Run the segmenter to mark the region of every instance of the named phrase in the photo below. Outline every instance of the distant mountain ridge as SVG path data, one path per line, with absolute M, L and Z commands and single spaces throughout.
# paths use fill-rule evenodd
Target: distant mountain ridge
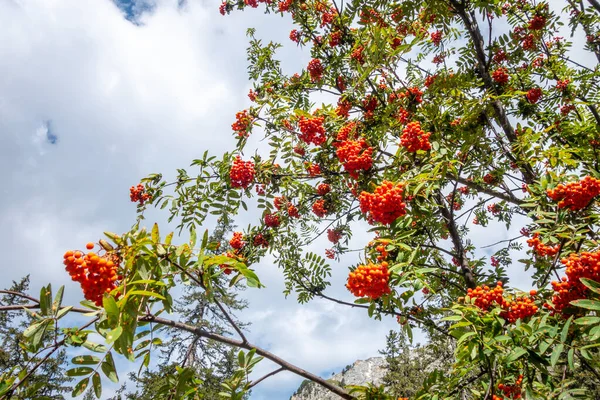
M 386 373 L 386 360 L 382 357 L 374 357 L 364 360 L 358 360 L 345 368 L 339 373 L 333 375 L 327 380 L 334 381 L 341 385 L 363 385 L 371 383 L 377 386 L 383 384 L 382 380 Z M 290 400 L 338 400 L 342 398 L 330 392 L 313 382 L 308 381 L 304 381 L 297 390 L 291 397 Z

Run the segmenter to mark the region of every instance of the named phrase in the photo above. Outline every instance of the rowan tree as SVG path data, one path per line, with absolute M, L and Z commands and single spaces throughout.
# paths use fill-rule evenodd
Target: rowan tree
M 223 397 L 240 398 L 255 384 L 284 369 L 314 381 L 345 398 L 386 398 L 383 388 L 361 387 L 343 388 L 307 372 L 250 343 L 221 301 L 230 289 L 222 282 L 244 282 L 253 290 L 261 290 L 259 260 L 272 254 L 285 279 L 286 295 L 294 294 L 301 304 L 317 298 L 364 309 L 373 318 L 395 318 L 409 338 L 416 326 L 428 334 L 454 340 L 453 367 L 430 372 L 414 399 L 516 399 L 589 398 L 580 376 L 598 383 L 600 324 L 600 251 L 597 240 L 598 220 L 600 115 L 597 109 L 600 50 L 600 5 L 594 0 L 549 3 L 527 0 L 512 3 L 451 0 L 389 2 L 308 0 L 222 2 L 220 13 L 263 11 L 289 19 L 295 25 L 288 38 L 279 38 L 289 46 L 300 46 L 311 58 L 304 69 L 291 74 L 284 72 L 276 52 L 283 44 L 258 40 L 255 29 L 249 29 L 249 107 L 231 118 L 236 147 L 219 157 L 204 153 L 170 183 L 153 173 L 131 189 L 131 200 L 138 203 L 138 223 L 124 235 L 108 233 L 98 252 L 67 251 L 64 256 L 68 271 L 84 288 L 85 309 L 47 308 L 52 299 L 40 299 L 38 321 L 24 333 L 35 343 L 39 331 L 59 328 L 54 322 L 62 312 L 92 312 L 95 330 L 105 338 L 107 347 L 90 346 L 81 330 L 62 330 L 63 344 L 83 343 L 102 354 L 72 361 L 92 365 L 69 371 L 84 378 L 73 391 L 80 394 L 90 381 L 100 389 L 99 368 L 113 379 L 112 351 L 148 365 L 153 345 L 137 336 L 162 325 L 249 351 L 239 353 L 239 370 L 223 385 Z M 173 310 L 172 290 L 183 281 L 203 290 L 231 325 L 237 339 L 161 316 Z M 327 292 L 333 270 L 329 261 L 349 251 L 349 239 L 360 233 L 365 247 L 348 272 L 347 289 L 355 301 L 331 297 Z M 253 218 L 255 223 L 233 234 L 227 251 L 201 233 L 214 214 L 221 224 L 232 224 L 239 218 Z M 178 235 L 161 236 L 157 224 L 148 232 L 140 227 L 146 207 L 164 209 L 178 226 Z M 172 375 L 177 397 L 195 398 L 197 381 L 185 367 Z M 262 356 L 276 362 L 280 368 L 252 383 L 246 375 Z M 324 255 L 307 251 L 308 245 L 321 238 L 332 243 Z M 4 393 L 14 393 L 26 386 L 26 379 L 13 379 Z M 254 149 L 247 143 L 257 135 L 268 148 Z M 506 239 L 483 243 L 487 232 Z

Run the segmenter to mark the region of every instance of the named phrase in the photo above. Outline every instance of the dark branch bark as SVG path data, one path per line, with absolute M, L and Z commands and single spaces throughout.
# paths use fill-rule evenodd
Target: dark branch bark
M 344 399 L 353 400 L 356 398 L 349 394 L 342 388 L 331 383 L 324 379 L 294 365 L 267 351 L 250 343 L 237 340 L 206 331 L 204 329 L 179 322 L 154 316 L 150 314 L 139 318 L 140 322 L 152 322 L 182 330 L 204 338 L 211 339 L 231 346 L 248 350 L 255 349 L 256 353 L 276 363 L 284 369 L 303 377 L 316 383 Z
M 266 379 L 276 374 L 285 370 L 285 368 L 284 367 L 280 367 L 280 368 L 273 371 L 254 381 L 250 383 L 249 388 L 251 388 Z

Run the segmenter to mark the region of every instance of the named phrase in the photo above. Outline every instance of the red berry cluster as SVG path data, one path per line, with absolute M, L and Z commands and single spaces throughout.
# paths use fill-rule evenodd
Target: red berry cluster
M 321 174 L 321 170 L 319 165 L 310 163 L 306 162 L 308 163 L 305 163 L 306 168 L 309 175 L 309 176 L 313 177 L 318 176 Z
M 286 0 L 282 1 L 279 1 L 278 6 L 278 11 L 283 13 L 284 12 L 289 11 L 289 10 L 292 5 L 294 0 Z
M 432 85 L 437 77 L 437 75 L 428 75 L 425 80 L 424 83 L 424 85 L 428 88 Z
M 521 386 L 523 379 L 523 375 L 519 375 L 519 376 L 515 384 L 510 385 L 506 385 L 502 383 L 498 383 L 498 389 L 503 392 L 503 397 L 495 395 L 492 396 L 492 400 L 502 400 L 505 398 L 514 399 L 518 399 L 523 398 L 521 394 L 522 390 Z
M 266 226 L 275 228 L 279 226 L 280 224 L 280 220 L 278 215 L 276 214 L 271 214 L 269 213 L 264 215 L 264 222 Z
M 326 249 L 325 252 L 326 257 L 329 259 L 334 259 L 336 254 L 334 250 L 335 249 Z
M 277 210 L 281 210 L 281 208 L 288 204 L 287 200 L 283 197 L 278 197 L 280 196 L 276 197 L 275 197 L 273 202 L 274 206 Z
M 492 174 L 490 172 L 483 177 L 483 180 L 485 183 L 490 185 L 498 183 L 498 179 Z
M 333 32 L 332 32 L 329 38 L 329 44 L 331 47 L 335 47 L 341 43 L 343 35 L 341 31 L 337 30 Z
M 312 207 L 312 212 L 317 216 L 321 218 L 322 218 L 328 214 L 328 212 L 326 208 L 325 207 L 325 200 L 323 199 L 319 199 L 317 200 L 316 200 Z
M 565 91 L 567 89 L 570 82 L 569 79 L 564 79 L 566 80 L 558 80 L 556 86 L 557 89 L 561 91 Z
M 399 108 L 397 114 L 396 113 L 396 118 L 400 123 L 404 125 L 408 123 L 409 122 L 410 114 L 407 110 L 403 108 Z
M 236 113 L 236 121 L 231 125 L 234 132 L 237 132 L 239 138 L 244 137 L 250 136 L 248 131 L 252 123 L 252 117 L 248 114 L 248 110 L 243 110 L 243 111 Z
M 497 83 L 501 85 L 508 83 L 509 77 L 509 76 L 506 69 L 501 67 L 492 72 L 492 79 Z
M 243 233 L 241 232 L 234 232 L 233 235 L 232 239 L 230 239 L 229 243 L 232 248 L 238 250 L 239 250 L 243 247 L 245 243 L 243 241 Z
M 439 46 L 440 42 L 441 44 L 442 36 L 442 32 L 438 30 L 439 31 L 433 32 L 431 34 L 431 40 L 435 46 Z
M 500 205 L 495 203 L 491 204 L 490 203 L 487 207 L 488 212 L 490 212 L 495 215 L 496 215 L 501 212 L 502 209 Z
M 499 63 L 503 62 L 504 61 L 508 59 L 507 55 L 505 51 L 501 49 L 499 49 L 494 53 L 493 60 L 494 62 Z
M 539 233 L 535 233 L 532 238 L 527 240 L 528 245 L 533 248 L 536 254 L 541 257 L 549 256 L 551 257 L 557 254 L 560 249 L 560 245 L 550 246 L 542 243 L 539 237 Z
M 383 181 L 383 183 L 375 189 L 374 193 L 362 192 L 359 198 L 361 211 L 365 214 L 369 213 L 369 219 L 384 224 L 390 224 L 400 217 L 406 214 L 406 205 L 403 200 L 404 184 L 398 184 L 388 181 Z
M 358 172 L 362 170 L 369 170 L 373 163 L 372 155 L 373 153 L 373 147 L 368 146 L 364 138 L 360 138 L 358 141 L 350 140 L 334 143 L 334 147 L 337 148 L 336 153 L 337 157 L 351 177 L 358 178 Z
M 240 156 L 238 155 L 234 161 L 230 170 L 230 175 L 231 186 L 234 188 L 247 188 L 254 181 L 255 173 L 254 163 L 251 161 L 242 161 Z
M 324 117 L 313 117 L 309 118 L 301 116 L 298 123 L 301 133 L 299 136 L 300 140 L 308 144 L 312 143 L 318 146 L 322 145 L 326 140 L 326 134 L 325 129 L 323 125 Z
M 120 278 L 117 274 L 117 257 L 102 257 L 93 252 L 85 254 L 80 251 L 67 251 L 64 255 L 64 261 L 65 269 L 69 274 L 73 281 L 79 282 L 83 291 L 85 298 L 93 302 L 98 306 L 102 306 L 102 295 L 111 291 L 118 286 L 114 283 Z M 85 246 L 89 250 L 94 249 L 94 243 L 89 243 Z
M 147 193 L 145 191 L 145 187 L 141 184 L 136 185 L 138 186 L 132 186 L 130 189 L 130 200 L 133 202 L 137 202 L 141 205 L 142 205 L 147 201 L 151 199 L 151 196 Z
M 528 29 L 531 30 L 540 30 L 544 28 L 546 24 L 547 20 L 546 17 L 542 16 L 536 15 L 529 21 L 528 25 Z
M 304 147 L 300 145 L 295 145 L 293 149 L 294 153 L 298 154 L 300 156 L 304 156 L 306 152 L 306 151 Z
M 425 133 L 421 128 L 419 120 L 414 122 L 410 122 L 404 129 L 401 138 L 401 145 L 406 148 L 407 152 L 415 152 L 419 150 L 423 150 L 426 151 L 431 149 L 431 145 L 429 141 L 430 134 L 429 132 Z
M 256 247 L 260 247 L 267 248 L 269 245 L 269 243 L 267 239 L 260 233 L 259 233 L 254 237 L 253 241 L 253 245 Z
M 565 185 L 560 184 L 554 189 L 547 191 L 547 195 L 554 201 L 559 201 L 558 206 L 560 208 L 568 208 L 573 211 L 580 210 L 588 206 L 593 199 L 600 194 L 600 180 L 589 176 L 587 176 L 579 182 L 572 182 Z
M 350 58 L 362 65 L 365 62 L 363 54 L 364 49 L 363 45 L 359 46 L 353 50 L 350 56 Z
M 332 229 L 328 229 L 327 233 L 328 239 L 331 242 L 335 244 L 339 242 L 339 241 L 342 237 L 343 236 L 341 231 Z
M 292 218 L 300 218 L 300 216 L 298 208 L 294 205 L 290 203 L 289 203 L 287 208 L 288 216 Z
M 321 59 L 312 59 L 309 63 L 307 69 L 310 75 L 312 83 L 313 82 L 317 82 L 321 80 L 322 78 L 324 69 L 320 60 Z
M 294 42 L 299 43 L 300 41 L 300 36 L 299 32 L 295 29 L 294 29 L 290 32 L 289 36 L 290 40 Z
M 324 196 L 330 192 L 331 188 L 329 184 L 325 183 L 322 183 L 317 186 L 317 194 L 321 196 Z
M 341 98 L 338 100 L 338 104 L 335 111 L 336 115 L 343 118 L 347 118 L 349 117 L 349 113 L 352 107 L 352 103 L 349 101 Z
M 526 93 L 526 97 L 529 103 L 534 104 L 538 102 L 538 101 L 541 97 L 543 93 L 541 88 L 532 88 Z
M 570 302 L 575 300 L 588 298 L 589 289 L 581 283 L 580 278 L 586 278 L 595 281 L 600 281 L 600 251 L 595 253 L 587 252 L 583 252 L 579 254 L 573 253 L 567 258 L 560 260 L 566 267 L 566 276 L 559 281 L 553 281 L 552 286 L 555 293 L 552 300 L 553 305 L 552 310 L 553 313 L 562 313 L 567 314 L 563 309 L 571 307 Z
M 350 272 L 348 278 L 346 286 L 351 293 L 357 297 L 368 297 L 372 299 L 377 299 L 383 295 L 391 293 L 389 285 L 390 272 L 388 270 L 388 262 L 383 262 L 380 264 L 359 265 L 353 272 Z

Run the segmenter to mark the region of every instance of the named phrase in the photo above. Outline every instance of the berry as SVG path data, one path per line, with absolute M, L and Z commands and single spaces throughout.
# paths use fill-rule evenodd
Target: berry
M 264 222 L 266 226 L 274 228 L 278 227 L 280 224 L 280 220 L 278 215 L 276 214 L 271 214 L 269 213 L 264 215 Z
M 298 125 L 301 132 L 298 138 L 307 144 L 314 144 L 319 146 L 325 143 L 326 139 L 326 134 L 324 126 L 323 128 L 324 117 L 314 117 L 308 118 L 303 116 L 300 117 Z
M 600 180 L 589 176 L 587 176 L 579 182 L 575 182 L 567 183 L 566 185 L 560 184 L 554 189 L 547 191 L 547 195 L 553 200 L 558 202 L 558 208 L 568 208 L 572 211 L 580 210 L 588 206 L 594 198 L 600 194 Z
M 387 268 L 388 264 L 387 262 L 383 262 L 380 264 L 376 264 L 360 265 L 353 271 L 349 273 L 346 286 L 351 293 L 357 297 L 368 297 L 372 299 L 377 299 L 383 295 L 391 293 L 391 290 L 389 286 L 389 280 L 390 274 Z
M 289 36 L 290 40 L 296 43 L 299 43 L 301 38 L 300 35 L 300 33 L 295 29 L 294 29 L 290 32 Z
M 255 174 L 255 170 L 253 161 L 242 161 L 240 156 L 238 155 L 234 161 L 230 170 L 230 176 L 231 186 L 234 188 L 245 188 L 249 187 L 254 180 Z
M 586 278 L 597 282 L 600 281 L 600 252 L 581 252 L 580 254 L 574 253 L 570 254 L 568 258 L 565 258 L 560 261 L 566 266 L 566 277 L 563 277 L 560 282 L 555 281 L 551 283 L 555 293 L 552 299 L 553 307 L 551 307 L 551 314 L 562 313 L 567 316 L 582 309 L 573 309 L 570 303 L 575 300 L 586 299 L 591 292 L 579 279 Z
M 91 250 L 95 247 L 94 243 L 90 242 L 86 244 L 86 249 Z
M 536 15 L 529 21 L 528 25 L 528 29 L 531 30 L 540 30 L 544 28 L 546 23 L 546 18 L 542 16 Z
M 320 200 L 316 200 L 312 207 L 312 212 L 317 216 L 321 218 L 322 218 L 328 214 L 328 212 L 326 208 L 325 207 L 325 200 L 323 199 L 318 199 Z
M 501 85 L 503 85 L 507 83 L 509 79 L 509 76 L 506 69 L 501 67 L 501 68 L 496 69 L 492 74 L 492 79 L 497 83 Z
M 367 145 L 364 138 L 360 138 L 358 141 L 348 140 L 341 142 L 337 142 L 332 146 L 337 147 L 336 154 L 340 162 L 343 164 L 344 168 L 352 178 L 358 178 L 358 172 L 362 170 L 369 170 L 373 163 L 372 155 L 373 151 L 373 148 Z
M 324 196 L 329 193 L 331 189 L 329 184 L 325 183 L 322 183 L 318 185 L 317 190 L 317 194 L 321 196 Z
M 438 30 L 439 31 L 433 32 L 431 34 L 431 40 L 434 45 L 438 47 L 441 42 L 442 38 L 442 32 Z
M 234 232 L 232 239 L 229 242 L 230 246 L 234 249 L 239 250 L 244 246 L 243 237 L 243 233 L 241 232 Z
M 342 232 L 337 230 L 330 229 L 329 228 L 327 232 L 328 240 L 331 242 L 335 244 L 338 243 L 342 236 Z
M 404 128 L 403 133 L 401 137 L 401 145 L 406 148 L 407 152 L 415 152 L 419 150 L 423 150 L 426 151 L 431 149 L 431 145 L 429 141 L 430 133 L 428 132 L 426 133 L 421 129 L 420 122 L 416 121 L 417 122 L 411 122 Z
M 400 217 L 406 214 L 406 205 L 403 200 L 404 184 L 395 184 L 389 181 L 385 181 L 375 189 L 374 193 L 362 192 L 359 198 L 361 211 L 365 214 L 369 213 L 369 219 L 384 224 L 390 224 Z
M 324 68 L 323 67 L 320 60 L 318 59 L 312 59 L 309 63 L 307 69 L 310 75 L 312 83 L 313 82 L 319 82 L 322 78 Z
M 102 298 L 104 294 L 110 292 L 117 287 L 115 282 L 120 278 L 117 273 L 118 264 L 121 262 L 117 255 L 108 255 L 100 256 L 93 252 L 85 254 L 79 252 L 67 251 L 64 255 L 64 261 L 65 269 L 69 274 L 73 281 L 79 282 L 83 291 L 85 298 L 93 302 L 98 306 L 102 306 Z M 93 243 L 89 243 L 85 246 L 90 249 L 89 245 L 91 244 L 93 249 Z
M 534 104 L 539 100 L 543 93 L 541 88 L 532 88 L 526 93 L 526 97 L 529 103 Z
M 560 249 L 560 245 L 550 246 L 546 245 L 542 243 L 539 237 L 539 233 L 535 233 L 533 237 L 527 240 L 529 247 L 532 247 L 535 252 L 539 257 L 543 257 L 547 256 L 552 257 L 557 254 Z
M 234 132 L 237 132 L 239 138 L 245 137 L 249 137 L 249 130 L 251 126 L 252 122 L 252 117 L 248 115 L 248 110 L 243 110 L 243 111 L 236 113 L 236 121 L 231 125 Z
M 143 205 L 145 202 L 151 199 L 151 196 L 147 193 L 145 191 L 145 187 L 141 184 L 136 185 L 138 186 L 132 186 L 130 189 L 130 200 L 133 202 L 139 202 L 139 205 Z

